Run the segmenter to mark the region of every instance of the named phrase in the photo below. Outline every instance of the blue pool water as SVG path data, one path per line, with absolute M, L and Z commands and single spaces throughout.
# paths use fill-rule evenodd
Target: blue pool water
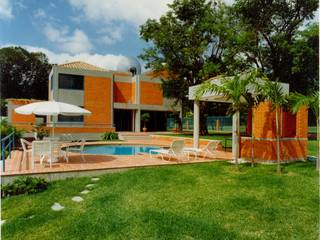
M 90 146 L 85 146 L 84 149 L 84 153 L 88 154 L 105 155 L 135 155 L 139 153 L 148 153 L 152 149 L 160 149 L 160 147 L 151 146 L 147 146 L 131 145 L 133 146 L 127 145 L 92 145 Z

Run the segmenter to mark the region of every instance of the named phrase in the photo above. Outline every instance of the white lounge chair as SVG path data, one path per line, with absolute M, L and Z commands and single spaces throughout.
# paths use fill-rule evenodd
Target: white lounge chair
M 217 140 L 212 140 L 214 141 L 210 141 L 204 148 L 196 148 L 190 147 L 184 148 L 183 152 L 190 154 L 190 153 L 194 154 L 196 159 L 197 159 L 198 155 L 203 154 L 204 154 L 204 158 L 206 158 L 208 154 L 209 155 L 216 156 L 216 152 L 219 145 L 221 141 Z
M 169 158 L 169 162 L 171 159 L 171 157 L 176 157 L 174 158 L 179 159 L 179 157 L 184 156 L 184 150 L 183 152 L 184 146 L 184 141 L 182 140 L 177 140 L 173 141 L 169 149 L 153 149 L 149 151 L 150 158 L 152 158 L 153 155 L 151 154 L 156 154 L 161 156 L 162 158 L 162 160 L 164 160 L 164 156 L 168 156 Z M 189 160 L 189 156 L 188 154 L 188 158 Z
M 66 156 L 68 159 L 68 155 L 69 151 L 74 152 L 75 152 L 79 153 L 83 161 L 86 161 L 84 155 L 84 151 L 85 141 L 83 138 L 79 143 L 79 145 L 75 146 L 67 146 L 66 149 Z

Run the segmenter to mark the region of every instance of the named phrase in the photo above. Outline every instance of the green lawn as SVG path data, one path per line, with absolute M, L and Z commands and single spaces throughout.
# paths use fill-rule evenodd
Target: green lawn
M 224 162 L 212 163 L 135 169 L 124 172 L 113 173 L 102 176 L 92 192 L 82 197 L 86 200 L 80 203 L 71 202 L 71 197 L 79 194 L 90 181 L 90 178 L 81 178 L 55 182 L 44 192 L 27 196 L 17 196 L 2 200 L 2 218 L 8 220 L 2 227 L 2 239 L 42 239 L 89 239 L 225 239 L 309 239 L 318 239 L 319 215 L 318 175 L 313 163 L 297 163 L 286 165 L 284 173 L 280 175 L 276 174 L 274 165 L 260 165 L 253 168 L 244 164 L 238 172 L 234 166 Z M 49 209 L 54 202 L 58 202 L 66 207 L 62 212 L 54 212 Z
M 317 156 L 317 140 L 309 140 L 308 143 L 308 155 Z

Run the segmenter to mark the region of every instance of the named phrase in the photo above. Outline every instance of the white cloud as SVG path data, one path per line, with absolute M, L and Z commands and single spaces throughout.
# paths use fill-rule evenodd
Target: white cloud
M 116 43 L 122 40 L 123 28 L 122 26 L 114 27 L 115 26 L 104 27 L 101 31 L 98 32 L 103 36 L 98 39 L 99 42 L 107 45 L 111 45 Z
M 40 8 L 35 11 L 34 12 L 34 17 L 37 18 L 42 18 L 46 17 L 46 12 L 42 9 Z
M 124 56 L 122 55 L 105 54 L 105 55 L 101 54 L 79 53 L 81 54 L 59 53 L 55 53 L 45 48 L 31 46 L 29 45 L 23 45 L 19 46 L 22 47 L 31 52 L 42 52 L 46 54 L 48 58 L 50 63 L 55 64 L 62 64 L 67 62 L 78 61 L 83 61 L 93 65 L 98 66 L 104 68 L 108 70 L 116 70 L 116 68 L 120 60 L 124 58 Z M 18 45 L 11 44 L 8 44 L 0 46 L 0 48 L 12 46 L 16 46 Z
M 13 18 L 12 9 L 11 2 L 10 4 L 9 0 L 0 0 L 0 19 L 11 19 Z
M 45 35 L 49 41 L 57 44 L 58 48 L 62 50 L 63 51 L 74 54 L 88 52 L 92 49 L 92 45 L 88 37 L 83 31 L 79 29 L 75 29 L 71 35 L 67 27 L 57 28 L 54 27 L 50 24 L 46 24 L 46 25 L 43 31 Z
M 124 21 L 133 25 L 138 26 L 142 24 L 149 18 L 158 18 L 168 10 L 167 4 L 172 2 L 174 0 L 157 0 L 159 1 L 143 0 L 136 1 L 130 0 L 107 0 L 109 1 L 101 0 L 69 0 L 70 4 L 76 9 L 84 12 L 86 17 L 91 20 L 103 20 L 108 23 L 120 21 Z

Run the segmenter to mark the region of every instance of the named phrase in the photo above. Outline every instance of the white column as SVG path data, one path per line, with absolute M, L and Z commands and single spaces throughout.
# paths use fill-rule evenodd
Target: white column
M 137 109 L 135 113 L 135 132 L 140 132 L 141 130 L 141 122 L 140 117 L 141 113 L 140 109 Z
M 194 148 L 198 148 L 199 146 L 199 138 L 200 120 L 200 116 L 199 101 L 195 100 L 194 103 L 194 115 L 193 132 L 193 146 Z
M 234 160 L 235 160 L 238 155 L 239 157 L 239 147 L 237 133 L 239 125 L 239 121 L 240 113 L 238 112 L 233 115 L 232 128 L 232 156 Z

